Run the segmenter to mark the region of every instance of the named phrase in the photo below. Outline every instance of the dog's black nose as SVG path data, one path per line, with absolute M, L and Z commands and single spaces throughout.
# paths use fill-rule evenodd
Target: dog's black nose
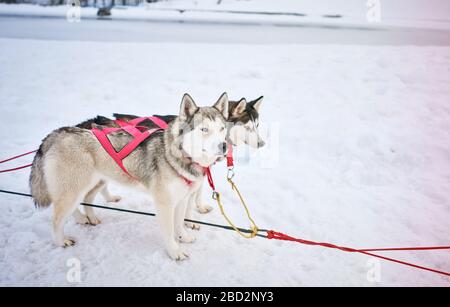
M 228 143 L 224 142 L 220 144 L 219 143 L 219 147 L 220 153 L 221 151 L 224 155 L 227 151 L 227 144 Z
M 260 148 L 264 146 L 265 144 L 265 142 L 261 140 L 262 141 L 258 141 L 258 148 Z

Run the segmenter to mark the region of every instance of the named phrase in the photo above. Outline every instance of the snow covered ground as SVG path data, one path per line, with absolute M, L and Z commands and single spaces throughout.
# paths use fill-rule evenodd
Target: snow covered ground
M 258 225 L 308 239 L 359 248 L 370 247 L 444 245 L 450 244 L 450 197 L 448 191 L 450 180 L 450 87 L 450 47 L 410 47 L 314 45 L 250 45 L 90 42 L 14 39 L 0 38 L 0 65 L 1 159 L 36 148 L 44 136 L 57 127 L 75 124 L 96 114 L 108 115 L 114 112 L 141 113 L 176 113 L 183 93 L 188 92 L 202 105 L 210 104 L 225 90 L 232 98 L 265 96 L 261 121 L 271 130 L 269 146 L 249 161 L 243 147 L 237 150 L 238 159 L 236 182 L 246 197 Z M 259 238 L 247 240 L 232 232 L 206 227 L 195 233 L 198 241 L 185 247 L 192 254 L 188 261 L 174 262 L 165 255 L 155 218 L 97 210 L 103 223 L 96 227 L 81 226 L 70 221 L 65 230 L 79 240 L 75 247 L 63 249 L 54 246 L 51 239 L 51 210 L 36 211 L 30 199 L 0 194 L 0 285 L 41 285 L 86 286 L 90 285 L 205 286 L 295 286 L 327 285 L 396 286 L 450 286 L 449 278 L 387 262 L 380 262 L 380 281 L 366 278 L 374 263 L 367 256 Z M 450 258 L 447 251 L 385 253 L 384 254 L 443 270 L 450 270 Z M 151 197 L 113 185 L 110 190 L 123 196 L 118 206 L 154 212 Z M 217 185 L 226 197 L 226 208 L 241 226 L 248 226 L 224 179 L 225 165 L 217 165 L 213 170 Z M 0 176 L 0 188 L 28 192 L 28 169 Z M 81 262 L 81 283 L 69 283 L 66 277 L 72 257 Z M 212 213 L 195 217 L 202 220 L 225 223 L 216 207 Z M 10 166 L 29 162 L 28 157 Z M 95 203 L 105 203 L 99 196 Z

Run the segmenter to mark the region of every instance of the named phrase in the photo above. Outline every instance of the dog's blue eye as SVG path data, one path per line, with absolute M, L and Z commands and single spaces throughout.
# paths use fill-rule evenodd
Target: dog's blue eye
M 206 133 L 207 131 L 208 133 L 208 128 L 201 128 L 201 131 Z

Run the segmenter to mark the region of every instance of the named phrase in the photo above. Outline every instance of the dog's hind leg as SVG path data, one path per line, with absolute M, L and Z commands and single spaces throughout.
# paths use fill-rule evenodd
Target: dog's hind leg
M 88 204 L 92 204 L 94 200 L 96 195 L 101 189 L 105 188 L 106 184 L 105 182 L 101 180 L 88 192 L 84 198 L 84 203 Z M 84 210 L 89 224 L 94 226 L 100 224 L 101 222 L 96 216 L 92 207 L 88 206 L 84 206 Z
M 106 182 L 103 188 L 100 192 L 107 202 L 119 202 L 121 200 L 121 196 L 115 195 L 111 195 L 109 191 Z
M 73 146 L 74 150 L 67 151 L 67 146 L 55 146 L 54 152 L 48 154 L 48 158 L 45 159 L 46 180 L 50 194 L 54 204 L 53 227 L 53 236 L 56 244 L 63 247 L 73 245 L 75 240 L 64 235 L 64 226 L 69 216 L 75 212 L 84 195 L 92 189 L 98 181 L 93 182 L 93 175 L 92 170 L 94 166 L 94 162 L 89 154 L 82 152 L 76 152 L 77 146 Z
M 80 196 L 84 195 L 85 191 L 88 191 L 83 201 L 90 204 L 98 191 L 103 185 L 98 183 L 93 186 L 89 186 L 82 184 L 72 181 L 69 189 L 61 189 L 62 193 L 59 193 L 59 196 L 55 198 L 54 206 L 53 227 L 53 234 L 56 244 L 64 247 L 74 245 L 75 241 L 73 238 L 64 236 L 64 225 L 70 215 L 75 215 L 80 214 L 84 216 L 81 212 L 77 211 L 80 201 Z M 95 225 L 101 223 L 95 216 L 91 207 L 85 207 L 87 217 L 90 224 Z
M 77 209 L 78 203 L 77 195 L 75 194 L 65 193 L 58 198 L 54 203 L 53 229 L 53 236 L 56 244 L 63 247 L 71 246 L 75 244 L 75 240 L 71 237 L 64 236 L 64 227 L 65 223 L 70 215 Z
M 80 208 L 76 208 L 74 212 L 73 211 L 73 216 L 77 224 L 82 224 L 82 225 L 86 224 L 90 224 L 89 220 L 86 215 L 82 213 L 79 209 Z
M 78 208 L 74 211 L 73 216 L 78 224 L 82 224 L 97 225 L 101 223 L 101 221 L 95 216 L 93 208 L 88 206 L 84 206 L 84 212 L 87 214 L 83 214 Z M 92 204 L 98 191 L 104 187 L 105 183 L 104 181 L 99 181 L 99 183 L 92 188 L 86 195 L 83 200 L 83 202 L 88 204 Z

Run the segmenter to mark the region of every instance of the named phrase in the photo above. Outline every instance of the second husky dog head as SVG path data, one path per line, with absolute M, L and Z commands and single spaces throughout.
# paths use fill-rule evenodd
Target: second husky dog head
M 230 112 L 228 120 L 229 124 L 228 138 L 231 143 L 236 146 L 240 145 L 244 143 L 254 148 L 261 148 L 265 143 L 260 135 L 258 130 L 259 126 L 259 110 L 264 96 L 262 96 L 252 101 L 248 102 L 243 98 L 236 102 L 231 100 L 229 103 Z
M 173 130 L 176 134 L 171 145 L 179 148 L 171 148 L 174 154 L 181 154 L 183 157 L 188 158 L 204 167 L 211 165 L 225 154 L 227 150 L 226 137 L 227 134 L 226 125 L 228 114 L 228 98 L 225 92 L 212 107 L 207 107 L 199 108 L 195 103 L 191 96 L 186 93 L 183 97 L 180 109 L 180 114 L 178 119 L 174 122 Z

